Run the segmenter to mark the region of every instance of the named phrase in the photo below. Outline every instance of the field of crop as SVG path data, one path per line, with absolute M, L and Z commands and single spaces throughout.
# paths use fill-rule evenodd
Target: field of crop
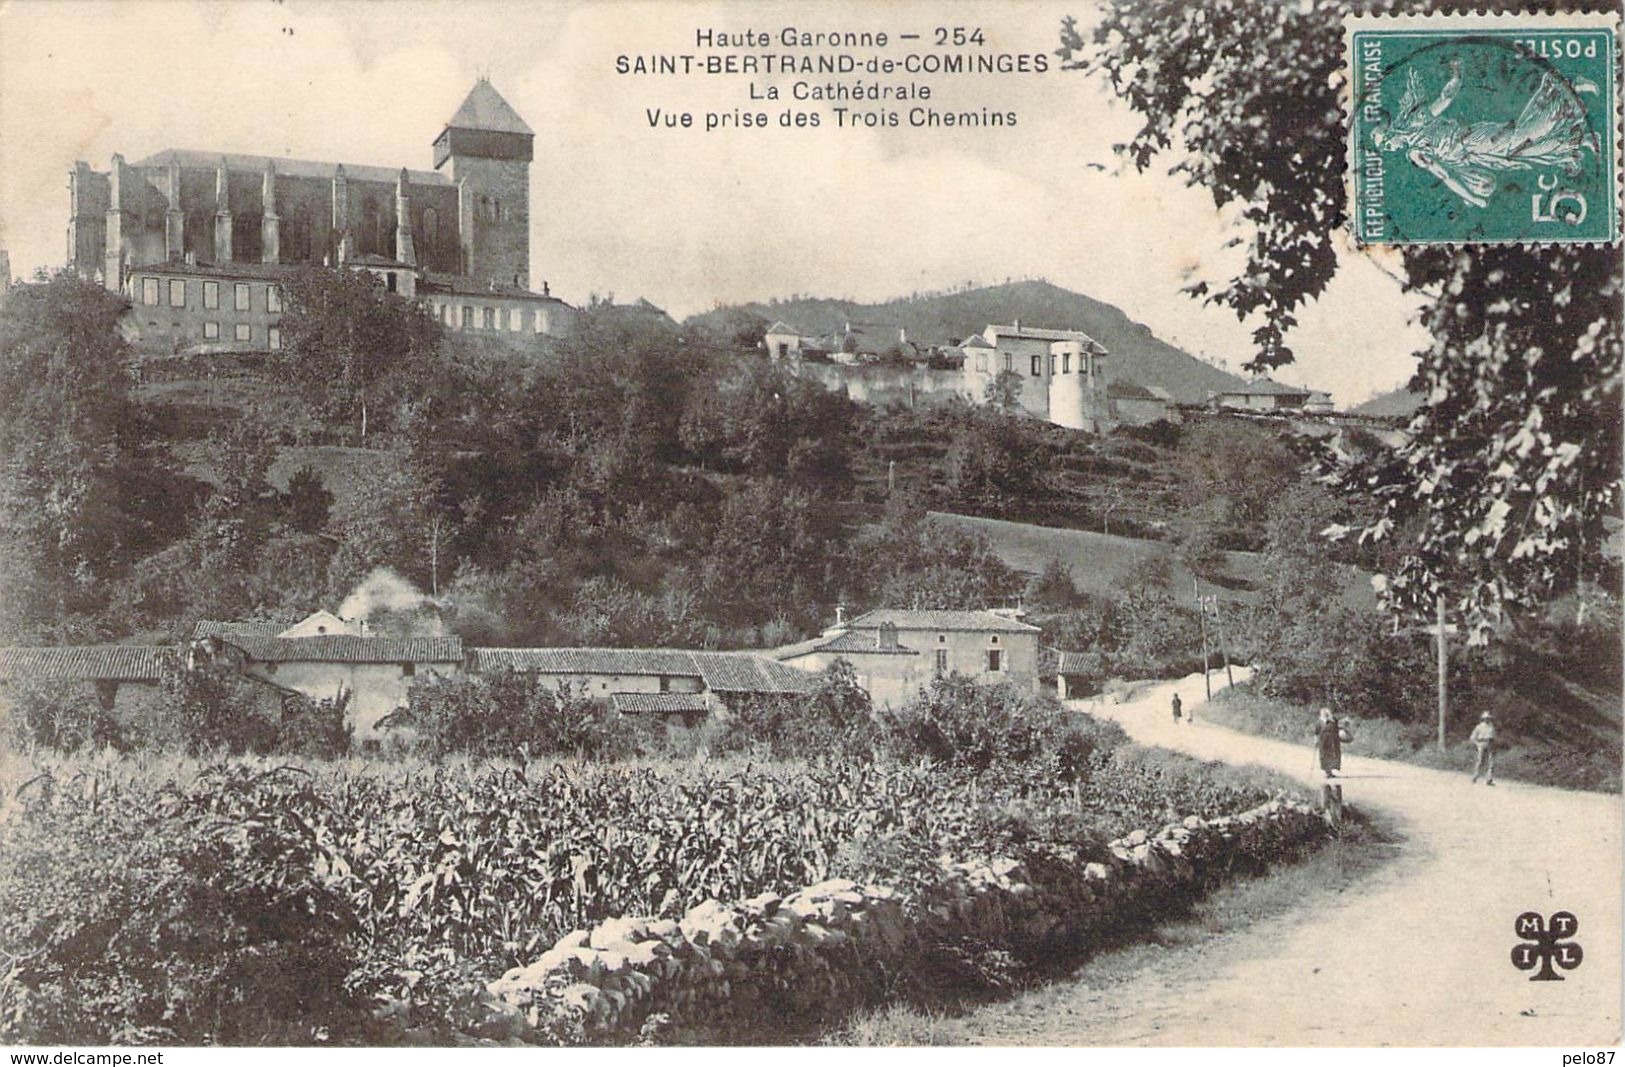
M 18 758 L 0 769 L 0 960 L 0 1042 L 296 1043 L 379 1041 L 379 1006 L 394 1005 L 396 1028 L 446 1038 L 461 1029 L 482 984 L 529 960 L 566 933 L 622 914 L 675 918 L 705 900 L 740 900 L 841 876 L 915 888 L 941 877 L 940 855 L 973 858 L 1016 853 L 1029 841 L 1065 845 L 1082 857 L 1110 859 L 1104 844 L 1113 836 L 1180 817 L 1235 812 L 1269 798 L 1280 783 L 1130 746 L 1103 727 L 1086 768 L 1069 784 L 1050 773 L 988 772 L 889 757 L 758 764 L 734 759 L 611 763 L 272 763 L 243 759 L 208 765 L 172 757 L 143 764 L 114 756 Z

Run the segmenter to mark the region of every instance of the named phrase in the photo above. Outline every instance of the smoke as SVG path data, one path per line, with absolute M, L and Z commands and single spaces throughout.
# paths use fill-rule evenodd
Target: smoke
M 340 605 L 337 614 L 347 622 L 366 621 L 368 634 L 378 636 L 442 636 L 446 634 L 438 603 L 389 567 L 378 567 L 371 571 L 348 595 Z

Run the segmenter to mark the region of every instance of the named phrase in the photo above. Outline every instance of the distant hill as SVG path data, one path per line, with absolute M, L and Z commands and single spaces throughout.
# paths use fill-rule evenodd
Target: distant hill
M 829 334 L 849 322 L 897 324 L 906 328 L 910 341 L 945 344 L 982 331 L 989 323 L 1008 324 L 1019 319 L 1025 326 L 1083 331 L 1105 346 L 1113 363 L 1110 373 L 1149 386 L 1160 386 L 1179 402 L 1203 403 L 1210 392 L 1239 385 L 1243 379 L 1202 362 L 1154 336 L 1148 327 L 1133 321 L 1117 307 L 1042 281 L 1025 281 L 921 298 L 907 298 L 876 304 L 812 298 L 718 309 L 692 317 L 687 323 L 720 329 L 741 310 L 770 320 L 782 320 L 805 335 Z
M 1350 409 L 1351 414 L 1393 418 L 1408 418 L 1423 406 L 1424 399 L 1420 394 L 1411 393 L 1405 386 L 1390 392 L 1381 394 Z

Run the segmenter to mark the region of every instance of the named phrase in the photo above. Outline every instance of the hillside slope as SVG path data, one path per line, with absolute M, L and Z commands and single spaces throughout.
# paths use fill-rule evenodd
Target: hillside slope
M 1416 412 L 1423 404 L 1424 398 L 1403 386 L 1397 389 L 1374 397 L 1350 409 L 1351 414 L 1380 417 L 1407 418 Z
M 1018 319 L 1027 326 L 1082 330 L 1105 346 L 1113 360 L 1111 373 L 1147 386 L 1160 386 L 1181 403 L 1203 403 L 1210 392 L 1240 384 L 1242 379 L 1203 362 L 1160 339 L 1115 306 L 1043 281 L 1025 281 L 919 298 L 906 298 L 878 304 L 812 298 L 720 308 L 691 318 L 687 323 L 723 329 L 728 320 L 741 312 L 786 322 L 807 336 L 832 332 L 849 322 L 889 323 L 907 327 L 909 339 L 924 343 L 947 343 L 981 331 L 990 323 L 1008 324 Z

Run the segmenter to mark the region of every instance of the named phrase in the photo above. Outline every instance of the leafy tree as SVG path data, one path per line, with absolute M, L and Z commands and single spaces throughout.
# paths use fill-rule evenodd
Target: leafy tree
M 1024 387 L 1024 380 L 1020 374 L 1011 370 L 1003 370 L 987 383 L 985 390 L 985 400 L 991 405 L 1001 409 L 1011 409 L 1018 406 Z
M 0 632 L 37 635 L 65 623 L 72 614 L 95 611 L 105 596 L 107 579 L 117 577 L 136 559 L 178 535 L 187 521 L 192 495 L 165 451 L 152 447 L 130 395 L 129 351 L 116 326 L 127 302 L 102 288 L 65 273 L 14 288 L 0 309 L 0 473 L 0 618 Z
M 1600 552 L 1607 519 L 1621 510 L 1621 276 L 1616 251 L 1608 246 L 1505 246 L 1456 248 L 1398 247 L 1403 286 L 1423 299 L 1421 322 L 1432 337 L 1410 386 L 1428 399 L 1390 462 L 1356 466 L 1346 478 L 1382 504 L 1381 516 L 1358 528 L 1361 538 L 1383 540 L 1413 528 L 1417 538 L 1389 577 L 1386 598 L 1396 608 L 1425 614 L 1442 595 L 1482 634 L 1505 609 L 1530 608 L 1575 584 L 1613 574 Z M 1216 291 L 1199 282 L 1190 291 L 1256 322 L 1254 367 L 1277 367 L 1294 358 L 1287 341 L 1302 305 L 1323 295 L 1341 265 L 1335 233 L 1347 225 L 1345 96 L 1349 86 L 1341 20 L 1356 10 L 1423 11 L 1426 3 L 1337 1 L 1318 4 L 1233 4 L 1218 18 L 1210 7 L 1173 0 L 1111 0 L 1089 36 L 1070 18 L 1062 25 L 1061 53 L 1068 67 L 1102 74 L 1144 123 L 1119 152 L 1142 171 L 1164 155 L 1172 171 L 1209 190 L 1218 208 L 1237 208 L 1237 240 L 1248 248 L 1246 264 Z M 1257 62 L 1263 53 L 1292 56 L 1291 62 Z
M 897 510 L 883 524 L 857 537 L 848 556 L 859 565 L 847 589 L 848 599 L 859 605 L 940 609 L 978 610 L 1005 603 L 1022 592 L 1023 578 L 999 558 L 987 537 L 930 519 L 922 513 Z
M 291 528 L 301 533 L 312 534 L 319 533 L 326 527 L 335 497 L 326 487 L 321 475 L 312 466 L 304 465 L 292 474 L 283 501 L 284 519 Z
M 274 360 L 274 370 L 296 384 L 312 404 L 332 419 L 358 418 L 361 439 L 367 436 L 369 414 L 389 402 L 432 386 L 431 372 L 441 339 L 441 326 L 417 303 L 385 291 L 381 282 L 370 272 L 308 265 L 298 268 L 284 280 L 283 348 Z

